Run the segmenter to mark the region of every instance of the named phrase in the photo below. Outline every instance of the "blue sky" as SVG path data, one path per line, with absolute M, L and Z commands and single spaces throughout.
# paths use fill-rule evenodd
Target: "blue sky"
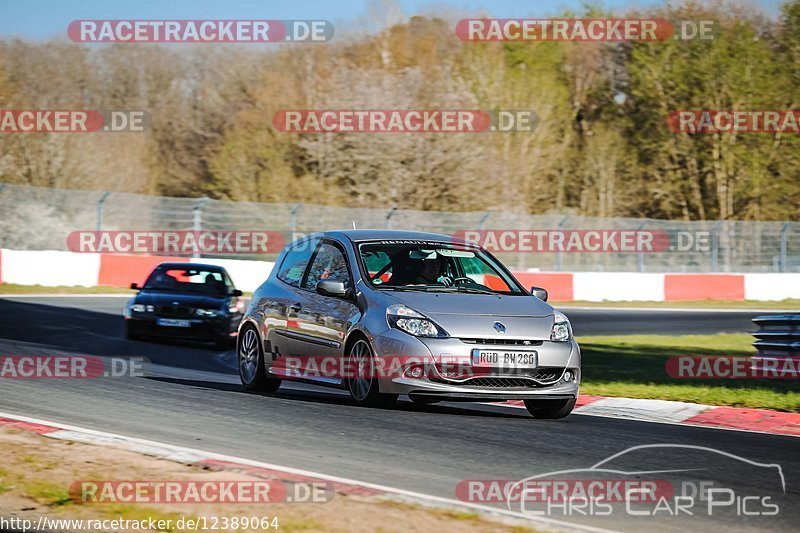
M 333 21 L 334 25 L 351 22 L 368 15 L 371 6 L 379 5 L 381 1 L 369 0 L 295 0 L 289 1 L 245 0 L 83 0 L 70 2 L 66 0 L 0 0 L 0 37 L 20 36 L 29 39 L 42 39 L 65 36 L 68 23 L 77 19 L 321 19 Z M 493 17 L 542 17 L 556 15 L 565 9 L 579 9 L 585 2 L 581 0 L 432 0 L 388 0 L 398 6 L 406 17 L 416 14 L 447 13 L 453 14 L 489 12 Z M 663 0 L 599 0 L 591 3 L 612 9 L 662 4 Z M 749 0 L 764 7 L 771 13 L 776 12 L 781 0 Z

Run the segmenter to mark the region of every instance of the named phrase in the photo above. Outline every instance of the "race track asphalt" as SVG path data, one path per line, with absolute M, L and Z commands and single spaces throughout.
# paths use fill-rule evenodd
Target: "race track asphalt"
M 673 482 L 713 479 L 718 485 L 734 489 L 736 497 L 770 493 L 781 510 L 776 516 L 740 516 L 733 507 L 672 518 L 666 511 L 655 517 L 633 517 L 621 511 L 607 517 L 553 514 L 549 517 L 572 523 L 625 531 L 725 530 L 737 531 L 796 530 L 800 512 L 800 440 L 790 437 L 633 421 L 575 414 L 562 421 L 533 421 L 525 411 L 502 406 L 448 403 L 422 407 L 403 399 L 391 410 L 358 408 L 343 391 L 298 383 L 284 384 L 276 394 L 245 394 L 237 382 L 234 351 L 218 351 L 198 345 L 125 341 L 120 313 L 124 298 L 10 298 L 0 298 L 0 355 L 80 354 L 101 356 L 142 356 L 150 361 L 145 377 L 82 379 L 5 379 L 0 382 L 0 411 L 8 412 L 253 459 L 455 499 L 455 486 L 464 479 L 518 480 L 528 476 L 567 469 L 585 468 L 635 445 L 664 444 L 713 448 L 754 462 L 781 465 L 787 491 L 775 497 L 774 471 L 740 461 L 686 448 L 679 449 L 680 458 L 664 451 L 637 458 L 638 469 L 663 470 L 692 467 L 693 471 L 658 475 Z M 749 313 L 725 313 L 707 317 L 662 311 L 648 315 L 639 311 L 567 310 L 578 335 L 669 332 L 750 331 Z

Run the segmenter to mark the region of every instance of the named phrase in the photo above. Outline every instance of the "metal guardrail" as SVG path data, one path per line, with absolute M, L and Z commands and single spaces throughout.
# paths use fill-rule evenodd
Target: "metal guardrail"
M 752 320 L 760 329 L 752 334 L 757 339 L 753 344 L 760 356 L 793 356 L 800 355 L 800 314 L 795 315 L 763 315 L 755 317 Z
M 753 358 L 753 367 L 763 370 L 771 367 L 784 368 L 783 362 L 788 358 L 797 358 L 800 354 L 800 314 L 784 314 L 782 315 L 762 315 L 754 317 L 752 321 L 759 329 L 751 334 L 757 339 L 753 344 L 759 354 Z
M 651 231 L 669 235 L 675 249 L 644 253 L 572 253 L 557 251 L 498 253 L 499 259 L 515 270 L 532 270 L 589 272 L 720 272 L 743 273 L 768 272 L 800 272 L 800 222 L 780 221 L 709 220 L 694 221 L 612 217 L 605 218 L 562 214 L 529 215 L 500 207 L 488 211 L 456 212 L 408 210 L 385 206 L 373 208 L 284 203 L 235 202 L 200 198 L 175 198 L 126 193 L 46 188 L 0 183 L 0 247 L 16 250 L 66 250 L 66 237 L 71 231 L 114 230 L 262 230 L 282 232 L 286 235 L 352 227 L 421 230 L 449 234 L 463 230 L 557 230 L 562 231 L 605 230 Z M 702 235 L 706 243 L 701 249 L 688 241 L 693 234 L 697 245 Z M 271 260 L 273 256 L 257 258 Z

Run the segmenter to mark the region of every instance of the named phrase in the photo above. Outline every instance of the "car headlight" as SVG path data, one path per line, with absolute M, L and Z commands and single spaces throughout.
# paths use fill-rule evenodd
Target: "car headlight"
M 392 305 L 387 308 L 386 315 L 389 326 L 400 330 L 417 337 L 448 337 L 448 333 L 435 323 L 423 315 L 403 305 Z
M 215 317 L 220 315 L 222 313 L 218 310 L 202 309 L 196 309 L 195 314 L 200 317 Z
M 142 313 L 147 312 L 151 313 L 154 312 L 154 305 L 134 304 L 130 307 L 133 312 L 137 312 Z
M 557 342 L 568 342 L 571 338 L 571 326 L 569 321 L 563 313 L 556 311 L 554 315 L 554 323 L 551 332 L 550 340 Z

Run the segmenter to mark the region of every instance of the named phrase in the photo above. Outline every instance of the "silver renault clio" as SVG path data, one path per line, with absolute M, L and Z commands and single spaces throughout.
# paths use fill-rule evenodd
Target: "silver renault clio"
M 498 260 L 478 246 L 440 234 L 383 230 L 348 230 L 312 234 L 284 248 L 267 280 L 257 289 L 238 331 L 237 352 L 241 380 L 246 390 L 276 391 L 284 380 L 295 380 L 345 388 L 357 404 L 367 406 L 391 406 L 401 394 L 417 402 L 522 400 L 532 417 L 554 419 L 566 417 L 575 406 L 581 377 L 580 352 L 567 317 L 546 303 L 546 290 L 535 287 L 528 292 Z

